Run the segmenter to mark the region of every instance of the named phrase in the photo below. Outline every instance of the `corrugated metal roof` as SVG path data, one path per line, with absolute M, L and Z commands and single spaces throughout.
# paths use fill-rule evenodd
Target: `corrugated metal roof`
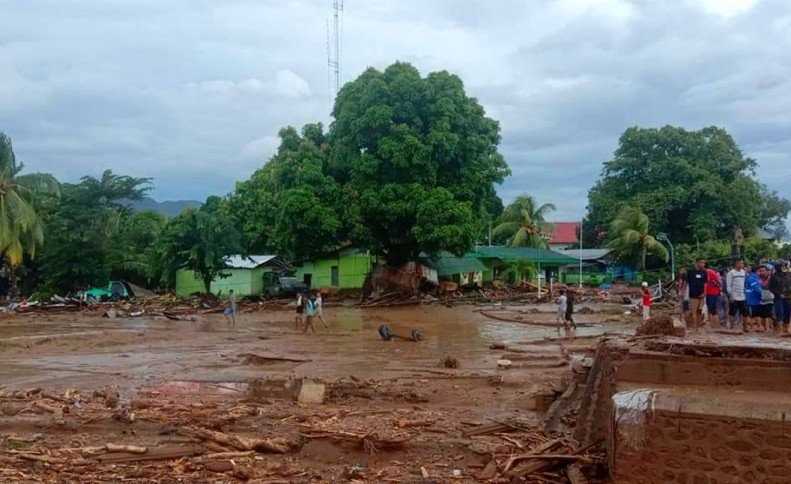
M 525 260 L 532 262 L 553 265 L 564 265 L 577 263 L 578 259 L 572 258 L 563 254 L 551 250 L 532 248 L 525 248 L 521 247 L 517 248 L 498 246 L 493 247 L 477 247 L 475 250 L 475 256 L 486 258 L 496 258 L 504 261 L 511 262 Z
M 275 255 L 253 255 L 247 256 L 237 255 L 226 257 L 225 262 L 228 267 L 239 269 L 253 269 L 278 257 Z
M 584 261 L 598 260 L 606 257 L 611 251 L 611 249 L 561 249 L 557 249 L 556 252 L 579 260 L 580 258 Z
M 450 256 L 443 256 L 429 260 L 429 264 L 436 269 L 439 276 L 444 276 L 458 274 L 464 274 L 476 272 L 483 272 L 487 270 L 486 266 L 477 257 L 471 256 L 458 257 Z

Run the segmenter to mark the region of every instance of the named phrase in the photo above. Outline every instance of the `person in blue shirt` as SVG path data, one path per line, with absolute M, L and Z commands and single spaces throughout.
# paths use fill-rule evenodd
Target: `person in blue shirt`
M 762 294 L 763 290 L 762 283 L 759 271 L 764 270 L 763 265 L 750 269 L 746 278 L 744 287 L 745 297 L 748 308 L 748 317 L 744 326 L 744 331 L 752 331 L 763 325 L 763 321 L 768 316 L 764 314 L 764 307 L 762 304 Z

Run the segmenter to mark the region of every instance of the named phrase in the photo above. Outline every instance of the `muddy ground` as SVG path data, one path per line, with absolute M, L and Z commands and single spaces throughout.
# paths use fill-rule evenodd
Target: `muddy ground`
M 602 333 L 634 333 L 634 324 L 619 305 L 583 305 L 577 320 L 582 323 L 575 341 L 545 341 L 558 335 L 554 328 L 523 323 L 550 324 L 555 318 L 552 306 L 456 306 L 428 305 L 364 310 L 349 305 L 325 309 L 328 329 L 317 323 L 318 335 L 296 332 L 290 310 L 242 313 L 233 328 L 219 315 L 197 316 L 195 321 L 174 321 L 162 318 L 107 319 L 100 312 L 2 316 L 0 327 L 0 482 L 46 481 L 51 482 L 472 482 L 567 482 L 562 467 L 531 470 L 528 478 L 520 479 L 519 468 L 536 464 L 509 458 L 537 450 L 552 454 L 573 451 L 575 442 L 542 433 L 534 395 L 561 387 L 561 379 L 568 377 L 568 353 L 585 353 Z M 303 403 L 296 399 L 303 378 L 326 384 L 324 403 Z M 376 331 L 383 322 L 404 336 L 412 329 L 420 329 L 424 341 L 382 341 Z M 509 369 L 497 369 L 501 358 L 512 361 Z M 506 342 L 509 350 L 489 349 L 496 342 Z M 591 463 L 587 457 L 578 459 L 582 465 Z M 501 319 L 522 319 L 522 324 Z

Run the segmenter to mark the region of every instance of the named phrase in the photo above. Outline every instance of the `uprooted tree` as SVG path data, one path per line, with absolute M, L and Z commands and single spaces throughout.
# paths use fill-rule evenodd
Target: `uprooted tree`
M 383 71 L 369 69 L 341 89 L 332 112 L 335 119 L 326 136 L 319 125 L 306 125 L 300 136 L 292 127 L 280 131 L 281 144 L 276 155 L 249 180 L 238 184 L 228 203 L 243 229 L 248 248 L 277 250 L 299 258 L 314 256 L 350 242 L 384 257 L 391 266 L 415 259 L 422 253 L 433 254 L 446 250 L 460 255 L 471 248 L 487 221 L 495 218 L 503 207 L 494 189 L 510 172 L 497 148 L 500 141 L 498 122 L 488 118 L 477 100 L 466 95 L 461 79 L 444 71 L 422 77 L 411 64 L 395 63 Z

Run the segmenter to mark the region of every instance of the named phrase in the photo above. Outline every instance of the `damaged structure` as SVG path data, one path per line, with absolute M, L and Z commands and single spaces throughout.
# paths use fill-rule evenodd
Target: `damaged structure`
M 575 367 L 575 376 L 565 394 L 553 404 L 546 418 L 546 426 L 552 430 L 572 430 L 575 438 L 584 445 L 604 445 L 607 451 L 610 473 L 614 482 L 636 484 L 676 483 L 680 484 L 703 483 L 730 484 L 756 482 L 779 484 L 789 482 L 791 466 L 787 456 L 791 448 L 791 438 L 785 421 L 791 408 L 791 344 L 787 341 L 712 334 L 705 339 L 664 336 L 607 339 L 600 343 L 593 359 L 580 360 Z

